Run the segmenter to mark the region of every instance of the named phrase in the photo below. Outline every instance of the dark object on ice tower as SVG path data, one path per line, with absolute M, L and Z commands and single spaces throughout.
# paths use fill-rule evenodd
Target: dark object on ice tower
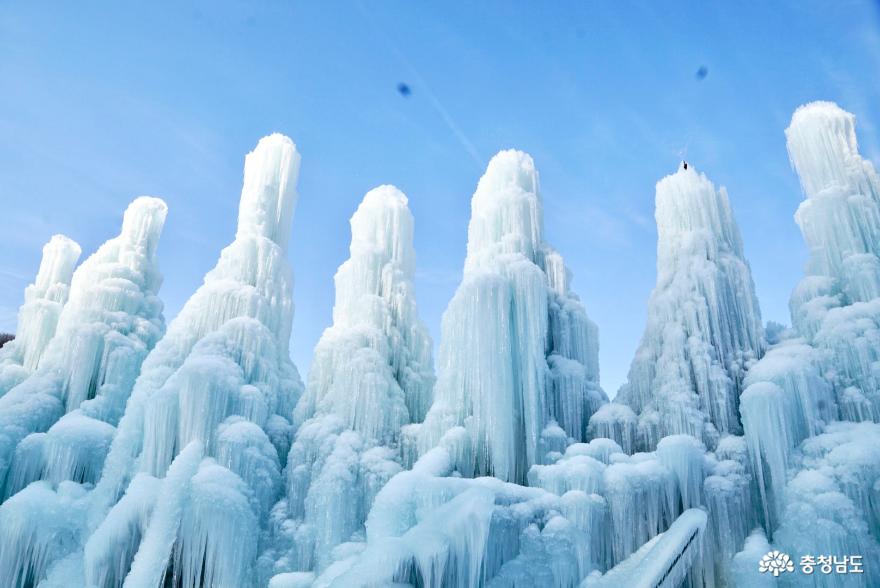
M 686 170 L 688 169 L 688 163 L 686 161 L 682 161 L 683 169 Z
M 7 333 L 0 333 L 0 348 L 1 348 L 7 343 L 13 340 L 14 340 L 14 335 Z

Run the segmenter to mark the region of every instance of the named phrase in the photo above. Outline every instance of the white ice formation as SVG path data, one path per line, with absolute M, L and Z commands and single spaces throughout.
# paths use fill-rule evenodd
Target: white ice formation
M 109 445 L 144 359 L 165 331 L 161 300 L 156 296 L 161 282 L 156 257 L 156 249 L 168 209 L 160 199 L 143 197 L 134 200 L 125 212 L 120 235 L 106 242 L 73 272 L 68 299 L 58 317 L 55 332 L 38 361 L 35 371 L 0 399 L 0 499 L 7 500 L 0 509 L 0 528 L 6 529 L 0 537 L 0 585 L 17 586 L 40 578 L 50 563 L 71 548 L 69 538 L 62 549 L 51 550 L 49 546 L 65 533 L 73 535 L 83 509 L 78 503 L 78 483 L 93 484 L 100 477 Z M 67 276 L 80 249 L 67 240 L 57 240 L 49 243 L 48 280 L 61 300 Z M 26 510 L 34 503 L 45 503 L 48 509 L 57 508 L 49 524 Z M 42 328 L 50 329 L 55 308 L 50 305 Z M 44 334 L 23 339 L 29 343 L 38 342 Z M 21 315 L 28 316 L 31 301 L 27 301 Z
M 797 109 L 786 132 L 788 151 L 806 196 L 794 215 L 810 251 L 806 277 L 795 287 L 790 303 L 793 330 L 786 333 L 748 373 L 741 408 L 745 433 L 757 485 L 758 511 L 767 538 L 780 550 L 801 554 L 813 553 L 858 554 L 867 561 L 880 559 L 880 511 L 877 507 L 880 481 L 880 378 L 880 257 L 880 178 L 870 163 L 859 155 L 853 116 L 832 103 L 816 102 Z M 871 586 L 880 584 L 880 570 L 874 567 L 850 579 L 851 585 Z
M 413 221 L 405 195 L 389 185 L 370 191 L 352 218 L 350 257 L 338 268 L 332 324 L 320 337 L 305 390 L 288 355 L 292 316 L 292 277 L 286 255 L 300 159 L 292 142 L 278 134 L 265 138 L 247 158 L 237 236 L 163 335 L 155 250 L 166 209 L 158 199 L 137 199 L 126 212 L 122 231 L 73 272 L 79 248 L 65 238 L 53 238 L 20 313 L 19 338 L 0 353 L 0 583 L 13 588 L 252 588 L 395 586 L 580 587 L 880 586 L 880 307 L 880 179 L 858 152 L 852 116 L 831 103 L 816 103 L 798 109 L 787 132 L 789 155 L 807 196 L 795 214 L 811 253 L 806 276 L 790 296 L 792 327 L 762 325 L 752 282 L 726 193 L 690 167 L 657 183 L 658 275 L 643 339 L 620 397 L 609 404 L 598 384 L 597 331 L 569 286 L 570 276 L 561 257 L 544 242 L 537 173 L 529 155 L 509 150 L 494 157 L 474 193 L 463 279 L 443 318 L 437 380 L 433 376 L 431 340 L 416 311 Z M 762 573 L 757 562 L 776 549 L 798 564 L 803 556 L 862 557 L 862 574 Z
M 538 174 L 531 156 L 511 149 L 494 156 L 473 195 L 463 279 L 442 319 L 438 377 L 433 404 L 424 423 L 405 428 L 404 439 L 407 464 L 443 442 L 444 436 L 462 426 L 468 435 L 454 437 L 463 444 L 457 448 L 459 473 L 466 476 L 492 475 L 505 481 L 524 483 L 530 466 L 544 461 L 547 453 L 562 451 L 569 440 L 584 441 L 589 417 L 607 399 L 598 384 L 598 337 L 596 325 L 588 319 L 579 300 L 569 289 L 570 274 L 561 256 L 544 242 L 542 205 L 539 192 Z
M 292 410 L 303 389 L 288 352 L 293 314 L 292 275 L 285 251 L 295 206 L 300 157 L 292 141 L 278 134 L 263 138 L 246 159 L 236 239 L 222 251 L 217 264 L 170 325 L 167 333 L 146 360 L 109 453 L 103 476 L 95 488 L 88 527 L 94 531 L 85 546 L 84 579 L 89 586 L 160 586 L 164 578 L 180 586 L 250 586 L 255 580 L 258 553 L 262 548 L 261 531 L 282 491 L 282 467 L 290 445 Z
M 298 430 L 288 458 L 286 478 L 287 500 L 272 512 L 279 532 L 275 549 L 282 561 L 273 572 L 322 570 L 330 563 L 333 547 L 363 534 L 363 526 L 375 496 L 390 478 L 401 470 L 398 447 L 401 426 L 423 419 L 430 402 L 434 382 L 431 338 L 418 316 L 414 291 L 415 255 L 413 247 L 413 221 L 406 196 L 393 186 L 381 186 L 368 193 L 351 219 L 350 258 L 340 266 L 335 276 L 336 292 L 332 326 L 326 329 L 316 347 L 307 387 L 294 412 L 294 423 Z
M 54 235 L 43 248 L 43 254 L 38 273 L 33 283 L 26 287 L 24 294 L 24 303 L 19 311 L 16 339 L 0 349 L 0 396 L 2 396 L 36 369 L 48 344 L 54 336 L 62 309 L 68 298 L 73 271 L 81 253 L 79 245 L 63 235 Z
M 161 301 L 156 297 L 161 281 L 155 254 L 167 210 L 163 201 L 142 196 L 134 201 L 125 212 L 121 234 L 105 243 L 73 272 L 68 299 L 55 320 L 54 315 L 66 293 L 66 281 L 79 250 L 71 241 L 56 237 L 46 248 L 45 266 L 31 292 L 39 294 L 45 281 L 47 295 L 59 302 L 47 302 L 47 298 L 27 300 L 20 314 L 37 317 L 37 323 L 23 327 L 22 348 L 32 363 L 39 355 L 35 370 L 0 399 L 0 498 L 10 497 L 32 481 L 44 478 L 93 482 L 100 471 L 106 449 L 144 359 L 164 331 Z M 95 443 L 90 452 L 79 441 L 76 429 L 86 430 Z M 55 331 L 49 343 L 43 343 L 47 333 L 30 333 L 31 327 Z
M 691 166 L 682 165 L 676 173 L 662 179 L 656 187 L 657 255 L 657 283 L 649 301 L 647 326 L 629 373 L 628 381 L 620 390 L 614 401 L 630 406 L 638 416 L 638 431 L 635 442 L 617 437 L 624 445 L 633 444 L 639 450 L 652 450 L 663 436 L 674 434 L 689 434 L 713 449 L 722 434 L 742 434 L 738 410 L 738 400 L 747 367 L 763 354 L 765 344 L 759 309 L 749 267 L 744 258 L 742 241 L 724 187 L 717 191 L 710 181 Z M 632 434 L 632 415 L 606 409 L 590 424 L 598 432 Z

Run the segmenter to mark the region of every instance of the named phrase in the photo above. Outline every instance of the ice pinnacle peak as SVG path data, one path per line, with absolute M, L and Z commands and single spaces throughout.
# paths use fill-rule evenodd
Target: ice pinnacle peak
M 296 570 L 310 569 L 321 570 L 331 563 L 336 546 L 361 532 L 375 494 L 401 467 L 396 453 L 401 426 L 424 417 L 429 405 L 434 382 L 431 339 L 417 312 L 414 284 L 413 218 L 407 206 L 407 198 L 395 187 L 385 185 L 368 192 L 351 219 L 351 255 L 338 269 L 335 276 L 336 295 L 332 325 L 324 331 L 315 349 L 307 387 L 294 412 L 296 435 L 287 463 L 287 521 L 274 524 L 277 529 L 296 529 L 295 535 L 283 531 L 272 547 Z
M 535 261 L 542 244 L 543 221 L 537 170 L 531 156 L 521 151 L 505 150 L 494 156 L 480 180 L 472 200 L 472 214 L 469 226 L 466 270 L 497 254 L 518 253 L 525 255 L 529 260 Z
M 350 251 L 353 257 L 370 253 L 375 253 L 381 257 L 383 263 L 391 263 L 411 278 L 414 271 L 415 257 L 412 243 L 413 235 L 413 217 L 409 210 L 407 197 L 397 188 L 391 185 L 382 185 L 368 192 L 350 221 L 352 236 Z
M 164 201 L 158 198 L 146 196 L 141 196 L 132 201 L 124 213 L 122 227 L 119 240 L 124 248 L 136 251 L 147 259 L 151 259 L 155 253 L 167 214 L 168 208 Z
M 33 283 L 25 288 L 24 303 L 19 309 L 16 339 L 0 352 L 0 397 L 36 369 L 44 351 L 55 333 L 62 308 L 67 301 L 75 265 L 81 254 L 81 248 L 77 243 L 63 235 L 54 235 L 43 248 L 40 266 Z
M 880 296 L 880 179 L 871 162 L 859 156 L 855 128 L 855 117 L 831 103 L 820 102 L 803 106 L 796 111 L 786 132 L 789 156 L 799 176 L 807 198 L 801 203 L 795 217 L 811 252 L 807 270 L 811 276 L 824 276 L 837 281 L 836 287 L 851 301 L 868 301 Z M 816 297 L 811 293 L 819 283 L 813 280 L 803 284 L 793 302 L 796 324 L 804 335 L 812 330 L 797 318 L 801 303 Z
M 76 262 L 81 254 L 81 248 L 76 242 L 64 235 L 57 234 L 52 236 L 50 240 L 43 248 L 42 257 L 38 273 L 32 286 L 35 295 L 38 291 L 44 297 L 50 297 L 48 291 L 55 284 L 69 284 L 72 277 Z
M 656 186 L 656 204 L 655 215 L 658 232 L 658 269 L 662 269 L 670 260 L 668 255 L 677 254 L 680 248 L 691 246 L 690 239 L 679 239 L 684 235 L 701 235 L 714 245 L 728 249 L 741 255 L 742 251 L 741 238 L 730 208 L 726 190 L 722 188 L 716 192 L 714 185 L 704 174 L 696 171 L 692 165 L 686 169 L 682 166 L 676 172 L 661 179 Z M 668 245 L 676 251 L 667 251 Z
M 276 133 L 261 139 L 254 150 L 246 156 L 237 235 L 241 237 L 248 236 L 260 236 L 270 239 L 286 250 L 292 220 L 297 198 L 296 185 L 299 173 L 301 158 L 293 141 L 284 135 Z
M 495 189 L 501 188 L 507 185 L 513 185 L 528 193 L 536 193 L 538 189 L 538 174 L 532 157 L 527 153 L 513 149 L 499 151 L 490 161 L 484 174 L 479 182 L 477 191 L 480 192 L 480 188 L 490 185 Z
M 741 433 L 738 412 L 738 400 L 744 371 L 749 364 L 762 355 L 765 346 L 759 308 L 749 267 L 743 256 L 741 238 L 724 189 L 716 190 L 709 178 L 690 167 L 682 168 L 661 180 L 656 185 L 656 219 L 658 230 L 657 284 L 649 302 L 648 324 L 630 371 L 628 381 L 618 395 L 618 401 L 629 405 L 639 416 L 637 450 L 652 450 L 663 436 L 689 433 L 714 448 L 719 433 Z
M 831 102 L 820 101 L 801 106 L 796 110 L 786 131 L 787 146 L 792 164 L 798 174 L 807 197 L 811 198 L 828 189 L 841 188 L 854 192 L 864 192 L 867 177 L 873 170 L 859 155 L 855 127 L 855 116 Z
M 524 482 L 529 468 L 563 445 L 568 437 L 583 441 L 589 417 L 606 399 L 598 384 L 598 333 L 574 293 L 568 290 L 569 274 L 562 257 L 542 240 L 542 217 L 537 174 L 532 157 L 519 151 L 504 151 L 493 157 L 473 196 L 467 255 L 462 281 L 442 318 L 439 369 L 434 402 L 423 424 L 408 426 L 404 433 L 404 460 L 410 463 L 436 446 L 452 447 L 458 461 L 456 468 L 463 476 L 491 475 L 506 481 Z

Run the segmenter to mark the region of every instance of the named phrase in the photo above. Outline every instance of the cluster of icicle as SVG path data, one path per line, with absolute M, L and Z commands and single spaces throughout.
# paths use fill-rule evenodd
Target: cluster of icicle
M 764 328 L 738 229 L 725 191 L 686 166 L 657 183 L 658 275 L 644 336 L 625 385 L 610 404 L 599 386 L 597 330 L 573 291 L 564 261 L 544 240 L 539 174 L 528 154 L 505 150 L 492 159 L 474 194 L 462 280 L 443 317 L 436 379 L 431 339 L 416 310 L 412 215 L 405 195 L 390 185 L 370 190 L 352 218 L 350 256 L 338 269 L 332 321 L 317 345 L 306 386 L 288 357 L 293 314 L 292 277 L 286 253 L 296 198 L 300 157 L 292 141 L 278 134 L 263 139 L 246 159 L 237 236 L 166 331 L 157 294 L 161 280 L 155 254 L 167 207 L 155 198 L 137 198 L 125 214 L 122 231 L 76 269 L 79 246 L 59 235 L 47 244 L 37 278 L 26 290 L 17 339 L 0 352 L 0 586 L 143 588 L 358 586 L 755 586 L 776 583 L 758 572 L 758 559 L 775 547 L 790 554 L 862 555 L 865 562 L 880 560 L 880 327 L 880 182 L 872 166 L 858 155 L 853 117 L 829 103 L 799 108 L 787 132 L 790 157 L 808 196 L 795 215 L 811 251 L 808 275 L 791 295 L 792 328 Z M 880 585 L 880 571 L 867 565 L 864 574 L 845 577 L 851 585 Z M 837 578 L 818 574 L 801 580 L 831 586 Z

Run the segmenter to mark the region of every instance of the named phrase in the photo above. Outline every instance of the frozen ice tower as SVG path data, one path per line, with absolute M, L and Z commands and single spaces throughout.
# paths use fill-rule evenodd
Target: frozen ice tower
M 34 282 L 25 289 L 24 302 L 19 311 L 18 324 L 16 339 L 0 349 L 0 396 L 2 396 L 36 369 L 44 351 L 54 335 L 62 308 L 67 301 L 74 268 L 81 253 L 79 245 L 63 235 L 54 235 L 44 247 L 40 267 Z
M 459 472 L 467 476 L 491 475 L 507 481 L 524 482 L 530 465 L 542 462 L 547 452 L 563 450 L 568 438 L 584 441 L 589 416 L 607 399 L 598 385 L 598 339 L 596 326 L 589 320 L 576 296 L 569 289 L 569 274 L 560 255 L 544 242 L 542 210 L 537 173 L 531 156 L 511 149 L 493 157 L 473 196 L 463 280 L 442 318 L 438 379 L 434 403 L 424 423 L 406 428 L 408 461 L 442 443 L 455 443 L 460 457 Z M 458 427 L 465 427 L 466 435 L 455 433 Z
M 246 158 L 239 225 L 235 240 L 221 252 L 219 261 L 170 325 L 166 334 L 146 358 L 112 442 L 102 473 L 79 518 L 83 546 L 67 548 L 70 554 L 47 569 L 48 578 L 66 573 L 68 584 L 94 586 L 161 586 L 166 578 L 175 586 L 249 586 L 253 581 L 260 544 L 260 529 L 282 492 L 281 470 L 290 442 L 290 417 L 302 386 L 288 355 L 292 314 L 292 277 L 285 250 L 296 199 L 295 187 L 300 159 L 293 142 L 279 134 L 264 138 Z
M 880 394 L 876 368 L 880 353 L 880 292 L 878 288 L 880 240 L 880 181 L 872 165 L 858 154 L 854 117 L 830 102 L 817 102 L 798 108 L 786 132 L 789 155 L 806 195 L 795 216 L 810 251 L 807 274 L 795 288 L 790 301 L 793 329 L 786 332 L 749 371 L 741 405 L 743 424 L 758 493 L 758 512 L 766 539 L 776 548 L 791 553 L 855 553 L 872 562 L 880 559 L 880 517 L 874 500 L 880 481 L 880 425 L 870 421 L 880 420 Z M 850 582 L 864 587 L 880 584 L 880 569 L 867 570 Z M 749 544 L 734 560 L 754 561 L 758 553 L 749 553 Z
M 870 162 L 859 156 L 855 132 L 855 117 L 832 103 L 817 102 L 798 108 L 786 133 L 789 153 L 806 195 L 795 216 L 810 251 L 807 275 L 793 292 L 790 304 L 793 324 L 801 336 L 827 354 L 827 368 L 832 371 L 831 379 L 843 419 L 880 421 L 880 381 L 876 366 L 880 358 L 880 338 L 877 333 L 880 322 L 880 178 Z
M 165 330 L 161 301 L 156 297 L 161 281 L 155 254 L 168 207 L 157 198 L 141 197 L 133 201 L 124 214 L 121 234 L 105 243 L 73 272 L 68 299 L 57 319 L 57 327 L 33 373 L 0 399 L 0 497 L 5 501 L 0 510 L 0 586 L 18 586 L 41 577 L 50 563 L 76 546 L 72 538 L 82 519 L 82 484 L 91 485 L 100 477 L 111 439 L 143 361 Z M 74 262 L 79 248 L 61 239 L 48 245 L 48 279 L 59 294 Z M 45 507 L 40 517 L 34 505 Z M 35 286 L 42 285 L 42 269 Z
M 32 481 L 46 477 L 59 480 L 92 481 L 99 474 L 108 442 L 119 419 L 144 358 L 164 332 L 161 301 L 156 297 L 162 279 L 154 256 L 167 210 L 162 200 L 141 196 L 126 209 L 120 236 L 107 241 L 73 273 L 68 298 L 55 319 L 60 304 L 67 296 L 67 281 L 80 249 L 64 237 L 55 237 L 46 247 L 40 274 L 28 293 L 40 297 L 26 301 L 21 318 L 34 321 L 22 326 L 25 361 L 36 362 L 35 371 L 0 399 L 0 487 L 7 498 Z M 95 452 L 89 452 L 63 431 L 81 428 L 102 432 Z M 55 332 L 50 341 L 43 343 L 47 332 L 31 333 L 32 328 Z
M 629 406 L 638 416 L 638 434 L 634 449 L 652 450 L 663 436 L 675 434 L 688 434 L 702 441 L 711 449 L 723 434 L 741 434 L 738 399 L 747 367 L 763 354 L 765 343 L 759 308 L 749 267 L 743 256 L 742 241 L 724 188 L 717 190 L 704 174 L 682 166 L 677 172 L 658 181 L 656 192 L 656 219 L 658 232 L 657 263 L 657 284 L 650 297 L 647 326 L 629 373 L 628 381 L 621 389 L 615 401 Z M 614 429 L 632 432 L 633 417 L 610 412 L 606 407 L 590 424 L 597 433 Z
M 298 431 L 287 462 L 287 500 L 272 513 L 287 522 L 274 525 L 284 531 L 275 541 L 275 559 L 281 560 L 272 572 L 323 570 L 332 560 L 333 549 L 340 543 L 363 538 L 364 524 L 375 495 L 393 475 L 401 470 L 398 447 L 401 426 L 424 418 L 434 381 L 431 340 L 417 313 L 414 287 L 415 257 L 413 246 L 413 220 L 405 195 L 391 185 L 370 190 L 351 219 L 350 258 L 340 266 L 335 276 L 336 292 L 332 326 L 326 329 L 317 345 L 306 389 L 294 413 Z
M 336 299 L 333 311 L 333 325 L 325 331 L 316 348 L 307 390 L 295 411 L 298 424 L 317 414 L 336 414 L 346 427 L 369 439 L 395 442 L 402 424 L 423 420 L 430 404 L 433 375 L 430 338 L 417 313 L 413 281 L 415 270 L 415 252 L 413 248 L 413 221 L 406 196 L 393 186 L 381 186 L 369 192 L 351 219 L 352 236 L 349 259 L 339 267 L 335 277 Z

